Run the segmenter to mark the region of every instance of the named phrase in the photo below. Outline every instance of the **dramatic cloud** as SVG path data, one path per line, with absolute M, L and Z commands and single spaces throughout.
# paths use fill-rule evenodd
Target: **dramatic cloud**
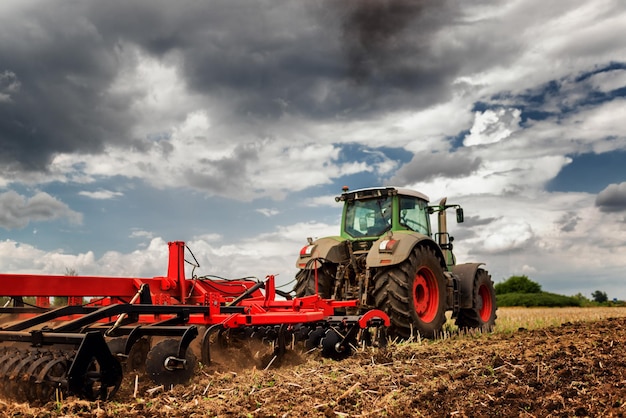
M 307 236 L 335 235 L 341 213 L 333 198 L 344 184 L 356 188 L 388 183 L 420 190 L 436 201 L 442 197 L 463 204 L 468 222 L 454 227 L 458 260 L 486 262 L 495 279 L 528 271 L 548 289 L 589 286 L 585 277 L 599 276 L 617 292 L 623 267 L 615 256 L 626 241 L 623 221 L 625 177 L 618 162 L 626 145 L 626 45 L 618 35 L 626 24 L 626 10 L 622 0 L 517 1 L 319 0 L 313 2 L 216 0 L 210 2 L 151 0 L 70 1 L 8 0 L 0 2 L 0 221 L 9 255 L 13 244 L 17 259 L 1 258 L 0 270 L 15 268 L 30 255 L 44 263 L 31 268 L 63 273 L 68 266 L 76 270 L 137 275 L 162 274 L 167 240 L 184 239 L 197 245 L 203 266 L 227 276 L 279 272 L 286 282 L 293 277 L 294 257 Z M 44 221 L 35 238 L 23 226 Z M 602 170 L 593 170 L 591 161 L 614 161 Z M 559 188 L 549 188 L 558 175 Z M 585 172 L 594 182 L 582 182 Z
M 27 198 L 13 191 L 9 191 L 4 193 L 0 194 L 0 226 L 6 229 L 11 229 L 22 228 L 26 226 L 31 222 L 44 221 L 49 221 L 62 218 L 65 218 L 72 223 L 82 223 L 82 214 L 76 212 L 72 210 L 65 204 L 55 198 L 44 192 L 38 192 L 34 196 Z
M 449 178 L 455 178 L 469 175 L 476 171 L 481 165 L 481 161 L 480 157 L 473 157 L 459 153 L 430 153 L 424 152 L 415 155 L 410 163 L 405 165 L 397 171 L 395 176 L 390 182 L 394 184 L 406 184 L 413 183 L 417 181 L 426 181 L 438 176 Z
M 615 212 L 626 211 L 626 182 L 618 184 L 612 184 L 608 186 L 598 194 L 595 202 L 596 206 L 600 208 L 601 211 L 606 212 Z

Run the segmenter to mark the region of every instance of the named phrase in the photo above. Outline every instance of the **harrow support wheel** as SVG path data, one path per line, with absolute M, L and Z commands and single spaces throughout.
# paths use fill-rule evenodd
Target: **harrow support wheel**
M 102 335 L 98 331 L 86 333 L 74 357 L 69 365 L 66 383 L 69 392 L 89 400 L 110 400 L 118 390 L 122 380 L 123 373 L 121 364 L 111 352 Z
M 445 314 L 446 304 L 446 283 L 442 265 L 433 251 L 425 247 L 416 247 L 405 261 L 397 265 L 379 269 L 375 272 L 373 294 L 376 306 L 388 314 L 392 323 L 388 333 L 391 338 L 409 339 L 416 336 L 418 332 L 422 337 L 432 338 L 436 337 L 446 320 Z
M 184 359 L 178 358 L 179 341 L 171 339 L 166 339 L 155 345 L 148 353 L 146 360 L 146 373 L 156 384 L 160 384 L 166 387 L 176 384 L 183 384 L 188 382 L 193 375 L 197 364 L 197 359 L 190 349 L 186 350 Z
M 468 328 L 480 329 L 488 332 L 492 330 L 495 325 L 495 321 L 497 317 L 496 313 L 497 305 L 496 307 L 495 289 L 490 275 L 483 269 L 478 269 L 474 278 L 472 300 L 472 304 L 473 308 L 460 310 L 455 322 L 458 327 L 462 329 L 470 329 Z
M 107 372 L 101 364 L 93 357 L 83 376 L 82 383 L 82 389 L 77 395 L 90 401 L 99 400 L 108 400 L 112 398 L 119 388 L 122 380 L 121 365 L 118 364 L 119 379 L 117 379 L 109 383 L 105 377 Z

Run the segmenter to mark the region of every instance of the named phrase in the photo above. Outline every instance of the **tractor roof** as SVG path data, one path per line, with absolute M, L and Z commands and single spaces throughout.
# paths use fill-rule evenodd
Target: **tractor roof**
M 351 199 L 363 199 L 376 196 L 380 196 L 390 194 L 394 194 L 405 195 L 414 197 L 425 200 L 427 203 L 430 199 L 425 194 L 411 189 L 389 186 L 384 187 L 378 187 L 364 188 L 345 192 L 340 196 L 336 198 L 336 201 Z

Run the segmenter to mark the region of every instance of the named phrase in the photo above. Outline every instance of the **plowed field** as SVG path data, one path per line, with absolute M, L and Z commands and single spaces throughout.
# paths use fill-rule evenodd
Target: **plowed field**
M 36 407 L 4 400 L 0 402 L 0 416 L 71 417 L 164 417 L 169 416 L 298 417 L 302 416 L 481 417 L 489 416 L 560 417 L 587 416 L 595 417 L 626 416 L 626 318 L 620 317 L 586 322 L 566 322 L 559 326 L 492 334 L 456 336 L 433 342 L 392 344 L 385 350 L 367 349 L 342 362 L 323 359 L 315 354 L 301 355 L 290 365 L 268 370 L 242 369 L 223 363 L 201 369 L 190 384 L 167 390 L 157 388 L 140 375 L 135 396 L 135 375 L 125 377 L 123 387 L 112 402 L 88 402 L 71 398 Z

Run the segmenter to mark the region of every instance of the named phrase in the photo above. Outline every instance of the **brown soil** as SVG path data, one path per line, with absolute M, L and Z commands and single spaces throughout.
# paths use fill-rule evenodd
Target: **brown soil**
M 336 362 L 310 354 L 299 363 L 268 370 L 227 370 L 223 363 L 201 369 L 190 384 L 165 391 L 156 389 L 143 377 L 139 377 L 137 398 L 133 397 L 135 376 L 127 376 L 116 400 L 109 402 L 89 402 L 70 398 L 38 408 L 0 400 L 0 416 L 71 417 L 96 417 L 235 416 L 263 417 L 268 416 L 384 416 L 473 417 L 496 416 L 560 417 L 589 416 L 595 417 L 626 416 L 626 317 L 586 323 L 568 323 L 558 327 L 530 331 L 521 330 L 511 335 L 500 334 L 467 336 L 420 344 L 394 344 L 386 350 L 365 350 L 344 361 Z

